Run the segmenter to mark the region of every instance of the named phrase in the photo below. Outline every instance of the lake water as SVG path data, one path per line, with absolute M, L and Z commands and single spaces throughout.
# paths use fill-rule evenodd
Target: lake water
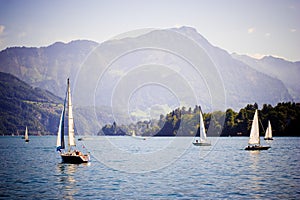
M 272 148 L 266 151 L 254 152 L 242 150 L 247 144 L 248 138 L 209 138 L 213 145 L 209 147 L 198 147 L 191 145 L 191 138 L 149 138 L 145 140 L 128 137 L 97 137 L 78 143 L 79 147 L 89 150 L 92 156 L 89 164 L 74 165 L 61 163 L 60 155 L 55 151 L 56 137 L 30 137 L 30 142 L 26 143 L 19 137 L 10 137 L 2 136 L 0 140 L 0 199 L 201 199 L 300 199 L 300 138 L 276 138 L 270 144 Z

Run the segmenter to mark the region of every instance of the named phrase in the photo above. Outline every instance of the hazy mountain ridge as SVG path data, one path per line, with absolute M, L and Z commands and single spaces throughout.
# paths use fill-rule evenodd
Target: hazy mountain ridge
M 288 91 L 286 85 L 283 84 L 281 79 L 277 77 L 271 76 L 263 70 L 258 70 L 254 68 L 247 63 L 243 62 L 235 57 L 229 54 L 227 51 L 220 48 L 212 45 L 202 36 L 198 33 L 195 29 L 187 27 L 182 27 L 176 31 L 178 31 L 193 39 L 204 48 L 216 65 L 222 77 L 228 100 L 229 107 L 236 109 L 235 105 L 239 108 L 248 103 L 256 102 L 260 105 L 265 103 L 269 103 L 274 105 L 278 102 L 284 101 L 288 101 L 292 100 L 291 96 Z M 272 70 L 272 66 L 269 64 L 269 70 Z M 286 63 L 290 63 L 289 61 L 285 61 Z M 283 74 L 288 72 L 282 72 Z
M 245 55 L 232 54 L 232 57 L 241 61 L 256 70 L 263 73 L 278 79 L 282 81 L 283 83 L 287 88 L 292 97 L 295 102 L 299 102 L 300 100 L 300 83 L 299 79 L 300 75 L 300 61 L 296 62 L 292 62 L 285 60 L 284 59 L 271 56 L 266 56 L 260 59 L 256 59 Z
M 32 47 L 29 48 L 25 47 L 16 47 L 8 48 L 0 52 L 0 71 L 3 72 L 12 74 L 33 86 L 42 88 L 50 91 L 62 97 L 64 97 L 66 80 L 69 77 L 74 79 L 80 65 L 91 50 L 99 44 L 92 41 L 82 40 L 78 40 L 66 44 L 61 42 L 57 42 L 47 47 L 42 47 L 38 48 Z
M 115 117 L 125 113 L 113 113 L 110 107 L 110 92 L 115 88 L 108 83 L 115 83 L 133 66 L 141 62 L 153 64 L 134 72 L 118 85 L 130 85 L 134 87 L 141 84 L 143 80 L 150 80 L 154 77 L 158 77 L 166 86 L 177 89 L 176 94 L 183 97 L 188 103 L 188 98 L 183 91 L 184 81 L 188 81 L 197 93 L 202 108 L 209 106 L 209 97 L 203 81 L 197 79 L 190 67 L 178 58 L 166 53 L 150 50 L 127 56 L 128 59 L 118 64 L 118 67 L 108 72 L 102 81 L 106 84 L 104 90 L 98 93 L 93 90 L 94 84 L 109 62 L 122 52 L 142 46 L 150 47 L 155 45 L 170 48 L 184 47 L 179 51 L 183 56 L 196 55 L 192 45 L 190 50 L 183 45 L 190 39 L 203 49 L 201 56 L 207 54 L 213 62 L 224 87 L 226 98 L 226 108 L 230 107 L 237 110 L 249 103 L 268 104 L 275 105 L 279 102 L 290 101 L 299 93 L 297 89 L 297 78 L 287 79 L 290 75 L 289 70 L 281 70 L 277 76 L 268 72 L 275 68 L 292 65 L 295 70 L 293 76 L 298 75 L 299 62 L 294 63 L 280 59 L 266 58 L 261 60 L 266 63 L 263 68 L 250 58 L 248 62 L 236 55 L 231 55 L 224 50 L 212 45 L 194 29 L 189 27 L 183 27 L 178 29 L 164 30 L 156 30 L 136 37 L 107 41 L 101 44 L 91 41 L 80 40 L 67 43 L 58 42 L 46 47 L 37 48 L 15 47 L 9 48 L 0 52 L 0 71 L 10 73 L 33 86 L 46 89 L 63 98 L 66 90 L 66 79 L 70 76 L 73 90 L 73 102 L 76 128 L 79 134 L 95 134 L 107 123 L 112 123 Z M 129 108 L 130 112 L 137 116 L 132 116 L 136 121 L 146 108 L 152 107 L 150 112 L 155 113 L 154 117 L 159 117 L 159 114 L 165 114 L 168 106 L 174 109 L 178 106 L 171 93 L 157 85 L 153 87 L 144 87 L 142 92 L 133 94 L 130 100 L 134 106 Z M 46 131 L 53 133 L 57 131 L 58 120 L 63 100 L 58 100 L 53 117 L 50 121 L 42 121 L 40 127 L 51 122 L 51 127 L 36 130 Z M 88 60 L 91 52 L 97 48 L 101 48 L 96 54 L 98 61 L 94 67 Z M 173 69 L 173 71 L 160 71 L 155 64 L 164 63 Z M 83 88 L 77 87 L 76 80 L 84 77 Z M 209 74 L 205 78 L 214 83 L 214 75 Z M 39 101 L 53 101 L 43 95 Z M 101 101 L 101 105 L 94 105 L 94 100 Z M 4 78 L 12 75 L 3 74 L 3 82 L 8 81 Z M 4 94 L 3 92 L 8 91 L 3 89 L 2 95 L 7 98 L 9 93 Z M 18 105 L 25 103 L 20 96 L 21 103 L 14 102 Z M 180 33 L 183 37 L 172 34 L 172 32 Z M 178 79 L 178 75 L 182 77 L 186 80 Z M 7 111 L 5 116 L 10 119 Z M 25 125 L 23 120 L 20 126 Z M 133 79 L 137 82 L 129 82 Z M 123 99 L 117 99 L 118 103 Z M 28 109 L 40 109 L 36 107 Z M 52 109 L 47 108 L 47 112 Z M 10 121 L 10 125 L 15 124 Z M 31 93 L 30 89 L 27 93 Z M 34 105 L 31 103 L 29 107 Z
M 94 105 L 99 106 L 105 105 L 110 107 L 110 93 L 113 87 L 108 85 L 101 93 L 94 95 L 95 91 L 93 87 L 108 63 L 115 56 L 125 51 L 142 45 L 151 47 L 153 44 L 168 48 L 177 48 L 188 40 L 192 40 L 202 47 L 203 52 L 207 53 L 214 62 L 216 69 L 224 87 L 226 98 L 226 107 L 230 107 L 236 110 L 248 103 L 252 103 L 256 102 L 260 105 L 267 103 L 274 105 L 283 101 L 291 101 L 295 95 L 294 82 L 287 84 L 278 77 L 274 77 L 262 70 L 255 69 L 245 62 L 231 55 L 224 50 L 212 45 L 194 29 L 189 27 L 184 27 L 176 29 L 156 30 L 136 37 L 107 41 L 101 44 L 91 41 L 74 41 L 66 44 L 59 42 L 47 47 L 37 48 L 31 48 L 19 47 L 9 48 L 0 52 L 0 71 L 10 73 L 34 86 L 49 90 L 59 96 L 63 97 L 65 93 L 65 86 L 67 77 L 71 77 L 71 87 L 75 87 L 74 98 L 74 104 L 77 106 L 94 106 L 93 101 L 95 97 L 103 105 Z M 198 97 L 201 105 L 206 104 L 203 108 L 208 106 L 210 98 L 205 88 L 205 84 L 193 77 L 194 72 L 189 69 L 187 65 L 183 63 L 181 69 L 176 69 L 177 65 L 180 60 L 169 55 L 159 53 L 152 51 L 147 52 L 142 52 L 135 57 L 129 59 L 120 65 L 119 70 L 112 71 L 103 79 L 104 83 L 114 83 L 122 76 L 124 71 L 129 69 L 137 63 L 141 62 L 148 63 L 165 63 L 174 69 L 173 73 L 166 72 L 166 77 L 160 77 L 161 79 L 166 78 L 165 83 L 171 82 L 179 73 L 191 84 L 195 91 L 199 91 Z M 138 106 L 146 107 L 145 102 L 151 105 L 156 103 L 152 96 L 151 88 L 146 88 L 142 93 L 137 93 L 135 99 L 143 99 Z M 85 63 L 91 51 L 96 49 L 96 47 L 101 49 L 97 56 L 102 58 L 98 64 L 85 70 L 80 68 L 82 63 L 88 66 L 92 65 L 89 63 Z M 175 104 L 163 90 L 158 95 L 165 106 L 167 102 L 174 109 Z M 77 87 L 74 83 L 78 78 L 82 78 L 84 84 L 83 88 Z M 195 53 L 190 49 L 181 49 L 181 53 L 188 56 Z M 208 77 L 204 77 L 213 84 L 215 77 L 208 74 Z M 180 33 L 183 37 L 175 37 L 172 32 Z M 147 79 L 146 74 L 136 78 L 137 79 Z M 178 90 L 179 96 L 184 94 L 182 90 Z M 180 86 L 175 80 L 176 89 Z M 291 63 L 286 60 L 286 64 Z M 273 67 L 268 65 L 268 69 Z M 145 74 L 148 69 L 144 69 Z M 189 101 L 187 98 L 183 100 Z

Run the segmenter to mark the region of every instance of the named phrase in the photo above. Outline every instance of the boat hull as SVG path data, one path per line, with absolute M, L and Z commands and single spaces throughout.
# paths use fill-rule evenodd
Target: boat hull
M 267 150 L 272 147 L 268 146 L 248 146 L 244 149 L 250 151 L 254 151 Z
M 67 153 L 65 154 L 61 154 L 62 161 L 63 163 L 67 163 L 76 164 L 85 163 L 89 162 L 89 155 L 79 155 Z
M 194 142 L 192 143 L 196 146 L 211 146 L 211 143 L 206 143 L 198 142 Z
M 273 140 L 273 138 L 264 138 L 264 140 Z
M 26 139 L 25 142 L 29 142 L 29 139 Z

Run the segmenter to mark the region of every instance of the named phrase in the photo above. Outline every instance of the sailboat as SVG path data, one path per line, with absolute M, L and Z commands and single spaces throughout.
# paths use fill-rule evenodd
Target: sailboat
M 136 135 L 135 130 L 132 130 L 132 137 L 136 137 Z
M 252 124 L 251 128 L 250 137 L 248 142 L 248 146 L 244 149 L 247 150 L 267 150 L 271 147 L 269 146 L 261 146 L 260 143 L 259 129 L 258 116 L 258 112 L 256 109 Z
M 136 133 L 136 132 L 137 131 L 133 130 L 130 132 L 132 133 L 131 137 L 135 139 L 144 140 L 146 140 L 146 137 L 141 136 L 137 136 Z
M 264 140 L 273 140 L 272 135 L 272 129 L 270 121 L 268 121 L 268 127 L 267 127 L 265 135 Z
M 26 125 L 24 140 L 25 138 L 25 142 L 29 142 L 28 129 Z
M 197 138 L 193 143 L 194 145 L 199 146 L 211 146 L 211 144 L 207 139 L 204 123 L 202 113 L 200 110 L 200 128 L 199 126 L 200 132 L 200 136 L 199 141 Z
M 66 96 L 64 102 L 64 106 L 61 114 L 60 121 L 57 138 L 57 151 L 59 151 L 63 162 L 66 163 L 70 163 L 74 164 L 85 163 L 89 162 L 90 158 L 88 154 L 84 154 L 78 150 L 75 149 L 76 145 L 75 143 L 74 124 L 73 113 L 72 109 L 71 96 L 71 92 L 70 88 L 69 79 L 67 81 L 67 89 Z M 68 126 L 68 151 L 64 152 L 60 150 L 65 149 L 64 134 L 64 124 L 65 118 L 66 104 L 67 102 L 67 108 L 68 114 L 67 112 Z

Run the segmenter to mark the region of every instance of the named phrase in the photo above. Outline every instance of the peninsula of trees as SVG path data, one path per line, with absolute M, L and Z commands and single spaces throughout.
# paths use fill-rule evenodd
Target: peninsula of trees
M 111 125 L 105 125 L 99 133 L 99 134 L 110 135 L 117 135 L 120 133 L 129 135 L 133 134 L 143 136 L 195 136 L 199 135 L 199 112 L 201 107 L 196 105 L 194 109 L 184 107 L 174 110 L 165 116 L 161 115 L 159 120 L 141 121 L 135 124 L 123 125 L 118 126 L 115 122 Z M 218 111 L 210 113 L 203 113 L 204 121 L 208 136 L 249 136 L 253 117 L 256 109 L 258 109 L 258 105 L 256 103 L 252 105 L 249 104 L 238 112 L 231 109 L 227 109 L 226 112 Z M 288 102 L 284 103 L 278 103 L 275 107 L 265 104 L 263 106 L 259 111 L 260 129 L 260 135 L 263 136 L 269 119 L 271 121 L 273 132 L 273 136 L 300 136 L 300 103 L 295 103 Z

